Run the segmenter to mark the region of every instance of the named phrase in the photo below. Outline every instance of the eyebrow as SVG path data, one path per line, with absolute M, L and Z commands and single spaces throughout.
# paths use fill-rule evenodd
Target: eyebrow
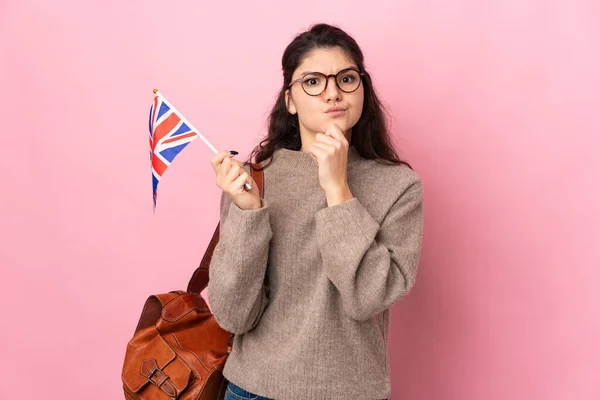
M 300 72 L 299 76 L 302 76 L 309 73 L 313 73 L 318 72 L 324 75 L 327 75 L 323 73 L 318 71 L 305 71 L 301 73 Z M 358 67 L 356 66 L 351 66 L 344 68 L 340 69 L 337 73 L 338 73 L 345 70 L 350 69 L 358 69 Z

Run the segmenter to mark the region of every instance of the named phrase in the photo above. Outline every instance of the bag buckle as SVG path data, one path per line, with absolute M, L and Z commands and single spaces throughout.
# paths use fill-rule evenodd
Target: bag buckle
M 160 368 L 156 367 L 155 366 L 148 374 L 147 378 L 150 382 L 155 383 L 153 382 L 152 382 L 152 378 L 156 372 L 160 372 L 163 376 L 164 374 L 164 373 Z
M 170 397 L 172 398 L 176 398 L 178 394 L 178 391 L 175 387 L 171 381 L 169 376 L 162 371 L 154 359 L 146 360 L 142 363 L 142 371 L 147 370 L 151 368 L 147 373 L 142 373 L 147 379 L 150 383 L 154 385 Z

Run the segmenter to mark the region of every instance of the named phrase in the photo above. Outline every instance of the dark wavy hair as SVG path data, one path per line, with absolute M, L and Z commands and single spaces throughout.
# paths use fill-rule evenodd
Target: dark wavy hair
M 377 96 L 369 73 L 365 70 L 363 53 L 355 40 L 340 28 L 326 24 L 317 24 L 295 37 L 285 50 L 282 58 L 283 84 L 269 117 L 268 132 L 266 136 L 252 151 L 246 164 L 254 157 L 256 164 L 269 159 L 277 148 L 284 148 L 292 150 L 301 150 L 301 138 L 299 128 L 298 116 L 290 114 L 286 105 L 285 94 L 291 81 L 293 73 L 309 53 L 316 49 L 323 49 L 340 48 L 355 62 L 359 70 L 364 73 L 362 83 L 364 87 L 364 100 L 362 113 L 360 119 L 352 129 L 351 143 L 363 158 L 386 162 L 390 164 L 404 164 L 413 169 L 407 162 L 400 160 L 390 141 L 385 109 Z

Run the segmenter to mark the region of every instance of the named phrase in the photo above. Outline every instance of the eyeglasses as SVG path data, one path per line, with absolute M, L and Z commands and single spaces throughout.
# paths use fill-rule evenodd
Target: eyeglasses
M 340 90 L 346 93 L 351 93 L 357 90 L 360 86 L 362 78 L 365 74 L 353 68 L 349 68 L 340 71 L 336 74 L 332 74 L 326 75 L 319 72 L 309 72 L 288 84 L 290 88 L 296 82 L 300 83 L 305 93 L 311 96 L 318 96 L 326 90 L 328 83 L 330 77 L 334 77 L 336 84 Z

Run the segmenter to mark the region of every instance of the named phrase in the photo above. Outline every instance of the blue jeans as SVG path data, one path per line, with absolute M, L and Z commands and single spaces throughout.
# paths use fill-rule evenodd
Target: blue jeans
M 272 400 L 266 397 L 259 396 L 247 391 L 231 382 L 228 382 L 227 388 L 224 400 Z
M 252 393 L 247 391 L 229 381 L 224 399 L 225 400 L 273 400 L 266 397 L 256 395 Z

